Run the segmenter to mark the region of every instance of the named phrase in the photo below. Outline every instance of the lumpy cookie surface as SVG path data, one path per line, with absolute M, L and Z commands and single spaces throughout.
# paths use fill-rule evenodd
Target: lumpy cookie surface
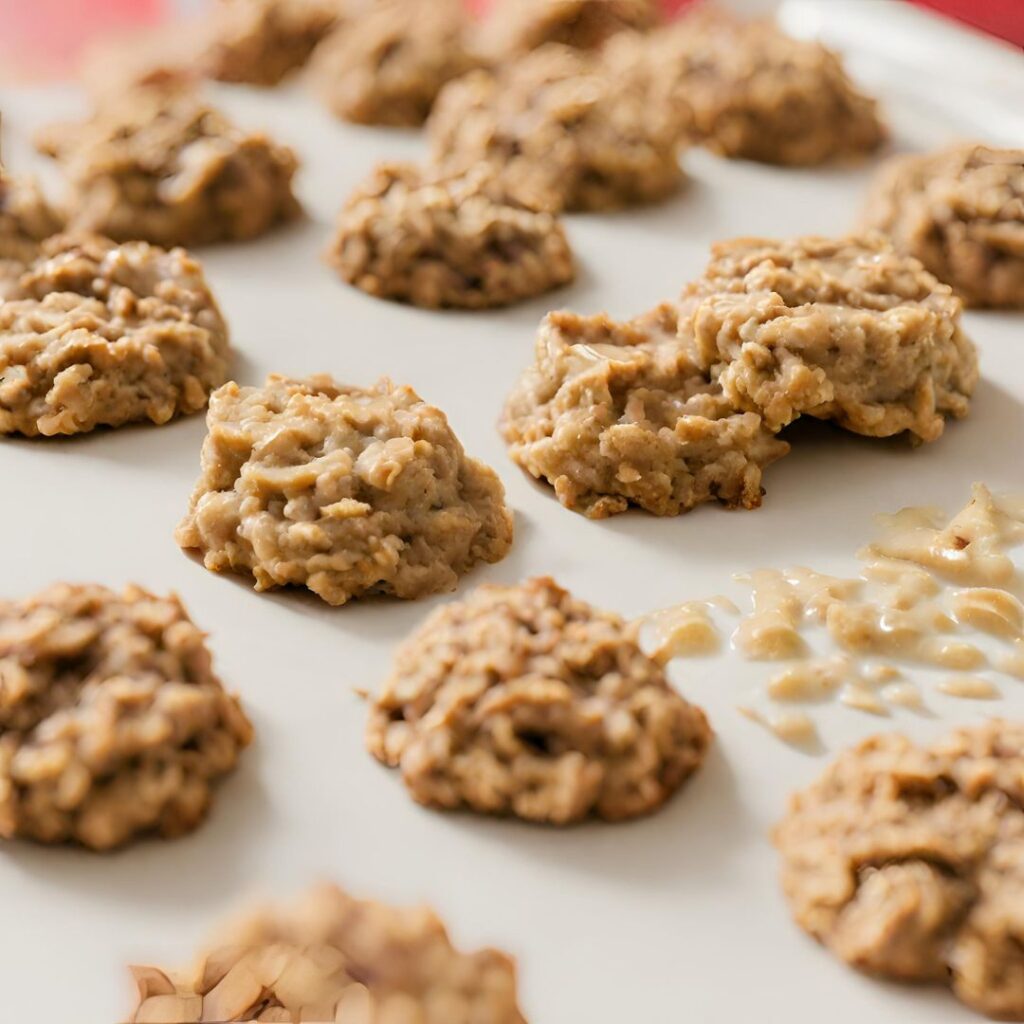
M 40 243 L 62 229 L 62 218 L 46 199 L 36 181 L 26 177 L 11 178 L 0 169 L 0 301 L 6 296 L 27 264 L 38 255 Z
M 965 417 L 978 377 L 977 350 L 961 329 L 961 302 L 914 259 L 897 253 L 879 236 L 826 239 L 811 236 L 787 241 L 740 239 L 715 245 L 705 275 L 685 288 L 680 305 L 679 336 L 698 363 L 715 377 L 734 402 L 763 415 L 770 429 L 777 430 L 802 414 L 835 420 L 846 429 L 870 436 L 890 436 L 906 431 L 927 442 L 942 434 L 946 417 Z
M 190 91 L 174 87 L 136 88 L 103 101 L 90 119 L 78 125 L 56 125 L 39 134 L 38 145 L 60 161 L 71 189 L 69 229 L 97 232 L 119 241 L 142 239 L 161 245 L 197 245 L 254 238 L 300 212 L 290 184 L 299 163 L 290 149 L 274 144 L 266 135 L 241 129 Z
M 883 168 L 872 187 L 865 216 L 866 225 L 888 234 L 896 247 L 918 258 L 930 272 L 949 285 L 971 306 L 1024 307 L 1024 149 L 998 149 L 972 144 L 957 146 L 931 154 L 898 157 Z
M 67 235 L 50 238 L 0 305 L 0 434 L 48 435 L 84 433 L 100 426 L 116 426 L 147 420 L 158 424 L 205 407 L 209 392 L 225 381 L 230 355 L 227 328 L 206 283 L 201 266 L 182 249 L 166 251 L 141 241 L 122 245 L 94 236 Z
M 370 294 L 431 308 L 444 307 L 484 308 L 502 306 L 534 296 L 573 280 L 574 260 L 561 223 L 551 213 L 534 211 L 506 195 L 494 172 L 482 164 L 462 174 L 434 174 L 410 164 L 379 165 L 368 181 L 354 191 L 342 211 L 327 257 L 342 278 Z
M 491 469 L 467 456 L 440 409 L 423 402 L 410 387 L 396 387 L 386 380 L 369 389 L 342 386 L 323 374 L 301 381 L 271 375 L 263 387 L 241 387 L 232 381 L 211 396 L 201 473 L 186 516 L 174 534 L 181 547 L 201 551 L 207 569 L 252 574 L 258 591 L 287 585 L 305 586 L 331 605 L 342 605 L 351 598 L 376 593 L 412 598 L 449 589 L 476 563 L 500 561 L 511 545 L 512 523 L 500 481 Z
M 679 160 L 680 134 L 671 106 L 651 99 L 605 73 L 600 61 L 589 55 L 552 43 L 494 71 L 475 71 L 444 87 L 427 124 L 434 158 L 438 164 L 462 169 L 482 160 L 499 168 L 505 188 L 528 204 L 552 210 L 604 210 L 662 199 L 675 190 L 684 178 Z
M 59 584 L 23 601 L 0 601 L 0 837 L 26 837 L 43 843 L 74 842 L 99 850 L 118 846 L 139 835 L 154 832 L 169 838 L 192 830 L 203 820 L 211 803 L 213 783 L 234 768 L 239 752 L 250 742 L 252 730 L 236 699 L 225 692 L 214 672 L 204 635 L 192 622 L 176 597 L 161 598 L 132 585 L 119 594 L 103 587 Z
M 512 459 L 535 477 L 549 481 L 562 505 L 596 519 L 625 511 L 631 504 L 658 515 L 677 515 L 704 501 L 717 500 L 729 506 L 757 507 L 762 500 L 762 470 L 790 449 L 767 430 L 759 414 L 739 410 L 693 361 L 676 338 L 676 308 L 665 305 L 634 321 L 621 324 L 603 315 L 585 317 L 566 312 L 548 314 L 538 334 L 534 363 L 524 374 L 506 402 L 501 425 Z
M 368 749 L 383 763 L 400 769 L 404 783 L 417 802 L 441 808 L 461 808 L 562 825 L 591 816 L 617 821 L 648 813 L 660 806 L 702 763 L 712 736 L 703 712 L 683 699 L 669 685 L 662 669 L 639 649 L 635 628 L 614 614 L 599 611 L 573 597 L 550 580 L 542 577 L 514 587 L 481 586 L 465 601 L 449 603 L 434 613 L 399 649 L 392 674 L 373 704 L 367 732 Z
M 319 91 L 330 109 L 339 117 L 355 123 L 418 127 L 425 121 L 441 88 L 479 63 L 469 52 L 465 37 L 466 15 L 460 0 L 379 0 L 369 11 L 344 23 L 317 51 L 313 71 Z
M 1024 1021 L 1024 725 L 994 720 L 923 748 L 895 734 L 874 737 L 841 754 L 815 784 L 791 798 L 788 814 L 776 830 L 775 840 L 782 857 L 782 885 L 798 923 L 840 957 L 866 972 L 900 980 L 949 982 L 959 998 L 981 1012 L 1000 1019 Z
M 139 999 L 130 1021 L 325 1021 L 358 1024 L 525 1024 L 518 1006 L 515 963 L 503 953 L 487 948 L 467 954 L 454 948 L 441 920 L 428 908 L 401 908 L 354 898 L 334 885 L 320 885 L 291 908 L 264 908 L 221 930 L 188 971 L 169 972 L 153 967 L 133 967 Z

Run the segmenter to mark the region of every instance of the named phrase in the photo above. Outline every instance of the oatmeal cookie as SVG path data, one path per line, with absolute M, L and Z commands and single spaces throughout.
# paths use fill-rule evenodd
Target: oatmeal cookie
M 6 175 L 0 167 L 0 301 L 6 296 L 27 264 L 37 256 L 41 242 L 62 229 L 62 218 L 45 198 L 37 182 L 31 178 L 13 178 Z
M 479 63 L 468 51 L 464 37 L 466 17 L 460 0 L 377 0 L 376 7 L 335 31 L 317 52 L 312 72 L 327 106 L 340 118 L 356 123 L 416 127 L 425 121 L 441 88 Z
M 393 673 L 374 702 L 367 729 L 367 748 L 384 764 L 400 768 L 404 784 L 418 803 L 441 808 L 462 808 L 563 825 L 592 816 L 612 821 L 632 818 L 658 809 L 702 763 L 712 736 L 703 712 L 683 699 L 670 686 L 661 667 L 643 653 L 638 644 L 637 627 L 572 597 L 549 578 L 536 578 L 514 587 L 482 585 L 465 601 L 449 603 L 433 613 L 397 651 Z
M 494 170 L 481 164 L 461 174 L 438 173 L 409 164 L 381 164 L 345 203 L 327 258 L 343 279 L 374 296 L 405 301 L 428 308 L 457 307 L 477 309 L 508 305 L 570 282 L 575 275 L 574 260 L 561 223 L 551 213 L 534 211 L 506 195 Z
M 598 49 L 615 34 L 627 29 L 642 30 L 650 29 L 660 22 L 660 8 L 656 0 L 499 0 L 478 32 L 478 48 L 493 60 L 513 59 L 548 43 L 558 43 L 584 50 Z
M 314 50 L 342 18 L 347 5 L 345 0 L 219 0 L 210 15 L 209 42 L 199 63 L 210 77 L 223 81 L 269 86 L 276 85 L 289 74 L 306 64 Z
M 898 157 L 883 168 L 872 187 L 864 220 L 867 226 L 881 230 L 891 238 L 896 247 L 918 258 L 931 273 L 954 288 L 969 306 L 1024 307 L 1024 151 L 970 144 L 952 147 L 936 153 Z
M 0 837 L 23 837 L 44 843 L 75 842 L 97 850 L 111 849 L 147 832 L 171 838 L 193 830 L 204 818 L 212 800 L 212 785 L 235 767 L 239 753 L 251 741 L 252 729 L 236 699 L 225 692 L 213 669 L 204 634 L 194 625 L 176 596 L 161 598 L 132 585 L 119 594 L 98 585 L 59 584 L 21 602 L 0 600 Z
M 230 357 L 227 328 L 208 288 L 200 265 L 181 249 L 166 251 L 140 241 L 120 245 L 96 236 L 63 235 L 48 239 L 0 307 L 0 432 L 50 436 L 83 433 L 100 426 L 116 426 L 148 420 L 158 424 L 205 407 L 209 392 L 225 381 Z
M 305 586 L 333 606 L 372 592 L 414 598 L 454 588 L 459 577 L 480 561 L 497 562 L 508 552 L 512 537 L 512 517 L 504 503 L 504 490 L 493 470 L 467 456 L 441 411 L 423 401 L 410 387 L 398 387 L 385 380 L 368 389 L 340 385 L 324 374 L 300 381 L 271 374 L 264 387 L 241 387 L 232 381 L 211 396 L 201 473 L 186 516 L 174 534 L 181 547 L 201 551 L 207 569 L 252 574 L 257 591 L 290 585 Z
M 602 210 L 658 200 L 675 191 L 684 177 L 679 160 L 680 138 L 676 117 L 667 105 L 651 101 L 641 90 L 629 88 L 605 73 L 598 58 L 553 43 L 494 71 L 475 71 L 444 87 L 427 124 L 435 163 L 461 168 L 483 160 L 499 167 L 506 190 L 531 206 L 553 210 Z
M 72 191 L 69 228 L 96 232 L 120 241 L 142 239 L 161 245 L 194 245 L 253 238 L 301 212 L 290 186 L 298 161 L 290 149 L 274 144 L 265 135 L 241 129 L 189 90 L 173 87 L 137 88 L 102 102 L 90 119 L 78 125 L 57 125 L 43 131 L 36 140 L 40 149 L 61 161 Z
M 933 441 L 942 434 L 946 416 L 965 417 L 978 377 L 977 350 L 961 329 L 961 302 L 914 259 L 896 253 L 879 235 L 838 239 L 807 237 L 786 241 L 740 239 L 715 245 L 703 277 L 685 288 L 680 305 L 679 336 L 700 366 L 709 370 L 735 404 L 762 414 L 769 428 L 776 431 L 803 413 L 831 420 L 856 433 L 879 437 L 908 432 L 923 441 Z
M 632 322 L 618 323 L 603 315 L 587 317 L 560 311 L 546 317 L 538 334 L 534 365 L 527 370 L 507 401 L 501 425 L 512 459 L 533 476 L 550 482 L 563 506 L 597 519 L 625 511 L 632 504 L 658 515 L 675 515 L 714 498 L 729 506 L 757 507 L 762 499 L 762 469 L 790 450 L 766 429 L 759 414 L 740 411 L 692 361 L 676 339 L 677 322 L 674 306 L 664 305 Z
M 518 1006 L 515 963 L 493 948 L 465 954 L 453 947 L 442 921 L 428 908 L 400 908 L 354 898 L 334 885 L 320 885 L 291 909 L 263 908 L 221 930 L 190 970 L 169 973 L 154 967 L 132 967 L 138 989 L 138 1003 L 129 1021 L 324 1021 L 357 1024 L 525 1024 Z
M 798 924 L 844 960 L 869 973 L 906 981 L 949 982 L 960 999 L 980 1012 L 1002 1019 L 1024 1021 L 1024 724 L 992 720 L 981 726 L 963 729 L 930 747 L 919 747 L 900 735 L 876 736 L 843 753 L 814 785 L 791 798 L 788 814 L 774 835 L 782 857 L 782 884 Z

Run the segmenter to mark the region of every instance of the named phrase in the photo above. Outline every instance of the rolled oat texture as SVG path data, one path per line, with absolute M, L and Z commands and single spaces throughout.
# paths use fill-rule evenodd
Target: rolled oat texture
M 518 1006 L 515 963 L 503 953 L 489 948 L 466 954 L 454 948 L 441 920 L 428 908 L 400 908 L 354 898 L 334 885 L 322 885 L 309 892 L 296 906 L 285 909 L 266 907 L 223 929 L 188 971 L 170 972 L 151 966 L 132 967 L 138 990 L 138 1002 L 129 1020 L 134 1023 L 162 1021 L 187 1024 L 202 1022 L 300 1021 L 350 1024 L 526 1024 Z
M 69 228 L 97 232 L 119 241 L 142 239 L 162 246 L 190 246 L 254 238 L 301 213 L 291 183 L 299 162 L 292 151 L 271 141 L 265 134 L 243 130 L 188 89 L 173 82 L 166 86 L 140 87 L 104 99 L 90 118 L 78 124 L 52 126 L 38 134 L 37 146 L 60 161 L 71 191 Z
M 415 127 L 424 123 L 441 88 L 480 63 L 468 50 L 465 37 L 466 15 L 461 0 L 379 0 L 368 12 L 354 18 L 335 31 L 316 53 L 312 73 L 319 92 L 329 107 L 339 118 L 356 123 Z
M 993 719 L 923 748 L 896 734 L 876 736 L 841 754 L 814 785 L 792 797 L 787 815 L 774 835 L 782 858 L 782 885 L 798 924 L 838 956 L 867 973 L 904 981 L 949 983 L 959 998 L 980 1012 L 999 1019 L 1024 1021 L 1024 724 Z
M 26 265 L 37 257 L 41 241 L 60 231 L 63 225 L 61 216 L 46 199 L 35 179 L 25 177 L 11 178 L 0 169 L 0 301 L 7 297 Z
M 684 178 L 679 159 L 681 140 L 677 116 L 670 107 L 606 73 L 599 58 L 553 43 L 493 71 L 474 71 L 444 87 L 427 124 L 435 163 L 461 170 L 483 160 L 499 168 L 506 190 L 529 205 L 552 210 L 603 210 L 656 201 L 675 191 Z
M 936 440 L 943 432 L 946 418 L 967 416 L 978 377 L 977 351 L 961 327 L 961 302 L 913 258 L 898 254 L 879 235 L 830 239 L 810 236 L 791 240 L 739 239 L 715 245 L 703 277 L 685 287 L 680 303 L 679 336 L 696 362 L 710 373 L 738 406 L 760 413 L 770 429 L 777 430 L 802 414 L 833 420 L 852 432 L 880 438 L 906 432 L 923 441 Z
M 346 200 L 327 257 L 343 279 L 377 297 L 401 300 L 429 308 L 458 307 L 477 309 L 509 305 L 572 281 L 575 272 L 573 256 L 560 221 L 551 213 L 534 211 L 506 195 L 495 172 L 482 163 L 461 174 L 444 174 L 407 164 L 383 164 Z
M 96 850 L 110 850 L 148 832 L 171 838 L 193 830 L 207 815 L 215 782 L 234 768 L 240 751 L 251 742 L 252 730 L 236 699 L 225 692 L 213 669 L 205 638 L 175 596 L 162 598 L 130 585 L 119 594 L 98 585 L 59 584 L 23 601 L 0 601 L 0 838 L 22 837 L 45 843 L 74 842 Z
M 899 157 L 884 166 L 871 188 L 864 223 L 887 234 L 898 248 L 918 258 L 931 273 L 954 288 L 969 306 L 1024 308 L 1024 149 L 995 149 L 978 144 L 957 145 L 934 153 Z
M 206 283 L 201 266 L 182 249 L 166 251 L 141 241 L 119 245 L 101 237 L 69 234 L 49 239 L 0 305 L 0 432 L 50 436 L 83 433 L 100 426 L 117 426 L 147 420 L 158 424 L 205 407 L 209 392 L 225 381 L 230 355 L 227 327 Z
M 676 515 L 706 501 L 717 500 L 730 507 L 756 508 L 762 500 L 762 470 L 790 449 L 766 428 L 760 415 L 739 409 L 691 358 L 677 339 L 676 309 L 668 303 L 631 322 L 619 323 L 603 315 L 584 317 L 566 311 L 549 314 L 542 323 L 536 343 L 534 364 L 524 373 L 506 403 L 500 427 L 513 460 L 533 476 L 551 483 L 562 505 L 593 518 L 603 518 L 636 506 L 658 515 Z
M 674 692 L 661 668 L 641 651 L 635 626 L 574 598 L 548 578 L 536 578 L 514 587 L 482 586 L 463 601 L 449 603 L 433 613 L 398 650 L 392 674 L 373 703 L 367 730 L 367 747 L 382 763 L 399 768 L 405 785 L 416 802 L 439 808 L 461 808 L 561 825 L 592 816 L 614 821 L 654 812 L 702 764 L 712 736 L 703 712 Z
M 251 574 L 259 591 L 284 586 L 305 586 L 333 606 L 370 593 L 414 598 L 454 588 L 459 577 L 479 562 L 498 562 L 510 548 L 513 526 L 500 481 L 491 469 L 467 456 L 440 409 L 426 403 L 411 389 L 383 381 L 368 389 L 340 385 L 324 374 L 299 381 L 271 374 L 262 388 L 228 383 L 211 397 L 201 471 L 187 514 L 174 535 L 182 548 L 199 550 L 208 569 Z

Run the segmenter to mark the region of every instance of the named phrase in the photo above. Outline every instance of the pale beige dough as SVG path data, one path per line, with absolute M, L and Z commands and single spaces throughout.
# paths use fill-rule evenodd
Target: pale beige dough
M 575 271 L 573 256 L 560 221 L 551 213 L 534 211 L 506 195 L 493 169 L 480 164 L 464 173 L 446 174 L 408 164 L 383 164 L 347 199 L 326 257 L 342 278 L 372 295 L 404 301 L 429 308 L 460 307 L 476 309 L 509 305 L 572 281 Z
M 6 296 L 27 264 L 37 257 L 41 241 L 60 231 L 63 225 L 63 218 L 45 197 L 35 179 L 27 177 L 9 177 L 0 167 L 0 301 Z
M 263 387 L 241 387 L 232 381 L 211 396 L 201 475 L 175 537 L 182 548 L 200 551 L 207 569 L 253 575 L 257 590 L 303 585 L 333 606 L 370 593 L 412 598 L 451 589 L 475 563 L 499 561 L 510 548 L 513 526 L 500 481 L 491 469 L 467 456 L 440 409 L 426 403 L 411 389 L 383 381 L 368 389 L 340 385 L 324 374 L 300 381 L 271 374 Z
M 160 597 L 130 585 L 119 594 L 98 585 L 59 584 L 23 601 L 0 601 L 0 838 L 23 837 L 46 843 L 75 842 L 97 850 L 111 849 L 148 832 L 172 838 L 192 830 L 204 819 L 211 803 L 213 783 L 233 769 L 241 750 L 251 741 L 252 729 L 236 699 L 225 692 L 213 669 L 205 638 L 175 596 Z
M 870 436 L 888 436 L 907 431 L 923 442 L 941 436 L 946 418 L 966 416 L 978 377 L 977 351 L 961 327 L 961 302 L 914 259 L 895 253 L 879 235 L 829 239 L 810 236 L 791 240 L 742 239 L 716 244 L 703 277 L 685 287 L 680 304 L 679 336 L 698 364 L 712 374 L 736 405 L 761 413 L 770 429 L 777 430 L 802 414 L 834 420 L 847 429 Z
M 290 185 L 299 162 L 291 150 L 273 143 L 266 135 L 241 129 L 192 92 L 174 83 L 130 90 L 103 100 L 90 118 L 79 124 L 50 126 L 37 136 L 37 145 L 60 161 L 71 190 L 69 228 L 98 232 L 120 241 L 142 239 L 161 245 L 196 245 L 253 238 L 301 212 Z
M 339 117 L 356 123 L 406 126 L 422 125 L 442 87 L 480 63 L 469 51 L 465 37 L 466 15 L 460 0 L 379 0 L 369 11 L 339 27 L 317 51 L 312 70 L 318 90 L 331 110 Z
M 936 277 L 950 285 L 971 306 L 1024 307 L 1024 149 L 999 149 L 968 143 L 927 154 L 903 156 L 890 161 L 877 175 L 870 192 L 863 223 L 889 235 L 896 247 L 918 258 Z
M 336 886 L 321 884 L 291 907 L 263 907 L 220 929 L 189 970 L 170 972 L 151 966 L 132 967 L 139 995 L 130 1022 L 173 1021 L 178 1024 L 202 1021 L 233 1022 L 273 1021 L 352 1024 L 526 1024 L 517 1004 L 516 965 L 507 955 L 490 948 L 466 954 L 453 947 L 442 921 L 428 907 L 400 908 L 353 897 Z
M 798 924 L 843 959 L 868 973 L 905 981 L 950 983 L 958 997 L 978 1011 L 1000 1019 L 1024 1021 L 1024 724 L 996 720 L 962 730 L 926 748 L 895 734 L 876 736 L 843 753 L 812 786 L 791 798 L 788 814 L 776 830 L 775 840 L 782 857 L 782 885 Z
M 224 382 L 231 354 L 227 328 L 205 280 L 201 266 L 182 249 L 166 251 L 141 241 L 120 245 L 96 236 L 62 235 L 48 240 L 0 305 L 0 434 L 49 435 L 84 433 L 100 426 L 117 426 L 147 420 L 158 424 L 205 407 L 209 392 Z
M 674 191 L 684 179 L 679 160 L 680 138 L 676 119 L 666 104 L 651 101 L 639 90 L 630 88 L 606 73 L 598 58 L 552 43 L 494 71 L 475 71 L 444 87 L 427 124 L 434 162 L 460 169 L 483 160 L 499 167 L 506 189 L 528 204 L 552 210 L 603 210 L 660 200 Z
M 677 325 L 675 308 L 667 304 L 634 321 L 620 324 L 603 315 L 586 317 L 566 312 L 548 314 L 538 334 L 534 363 L 523 375 L 506 403 L 501 425 L 512 459 L 534 476 L 549 481 L 562 505 L 596 519 L 624 511 L 632 504 L 658 515 L 675 515 L 705 501 L 717 500 L 729 506 L 758 507 L 762 496 L 762 469 L 790 450 L 766 429 L 759 414 L 740 411 L 689 357 L 676 338 Z
M 398 651 L 392 674 L 373 703 L 367 731 L 368 748 L 381 762 L 400 769 L 405 784 L 415 801 L 440 808 L 463 808 L 562 825 L 590 816 L 618 821 L 655 811 L 702 764 L 712 736 L 703 712 L 679 696 L 669 684 L 662 668 L 638 647 L 638 626 L 580 601 L 545 577 L 512 587 L 481 586 L 465 601 L 449 603 L 432 614 Z

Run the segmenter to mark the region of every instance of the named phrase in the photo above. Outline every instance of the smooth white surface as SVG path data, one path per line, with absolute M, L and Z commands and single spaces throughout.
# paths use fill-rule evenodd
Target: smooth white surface
M 196 475 L 204 421 L 198 417 L 161 428 L 131 428 L 67 441 L 0 441 L 2 593 L 20 596 L 61 578 L 177 590 L 211 639 L 222 678 L 242 694 L 259 740 L 221 791 L 209 823 L 187 839 L 139 844 L 113 856 L 11 843 L 0 849 L 0 1021 L 27 1024 L 101 1024 L 123 1018 L 131 1002 L 125 961 L 185 962 L 212 924 L 257 894 L 287 896 L 319 878 L 337 879 L 358 893 L 437 905 L 460 945 L 497 944 L 520 957 L 523 1005 L 533 1024 L 830 1023 L 946 1024 L 975 1018 L 943 991 L 884 985 L 858 976 L 811 943 L 790 921 L 775 880 L 776 860 L 766 835 L 793 787 L 810 782 L 826 761 L 789 750 L 736 713 L 735 704 L 771 670 L 728 656 L 673 667 L 680 689 L 707 708 L 719 737 L 705 769 L 658 816 L 634 823 L 557 831 L 420 810 L 362 748 L 363 708 L 350 688 L 374 684 L 388 672 L 391 650 L 443 597 L 418 603 L 368 602 L 334 610 L 300 594 L 255 595 L 245 580 L 214 576 L 179 551 L 170 537 Z M 637 513 L 595 523 L 569 513 L 510 464 L 493 426 L 503 397 L 530 355 L 536 322 L 552 306 L 629 315 L 672 295 L 703 266 L 710 241 L 736 234 L 838 233 L 851 226 L 872 168 L 791 172 L 689 153 L 690 186 L 671 202 L 647 210 L 570 218 L 568 229 L 582 264 L 578 283 L 553 296 L 494 314 L 434 313 L 378 302 L 339 283 L 318 260 L 339 202 L 378 158 L 419 155 L 420 136 L 338 125 L 297 89 L 281 92 L 221 90 L 222 102 L 243 122 L 266 127 L 299 150 L 306 164 L 298 185 L 311 219 L 257 243 L 201 253 L 238 347 L 238 379 L 257 383 L 267 371 L 328 372 L 360 384 L 390 373 L 445 409 L 470 452 L 498 468 L 517 516 L 517 542 L 505 562 L 473 572 L 461 588 L 548 572 L 585 598 L 629 615 L 722 591 L 740 595 L 730 575 L 753 567 L 807 564 L 825 571 L 853 572 L 853 552 L 872 531 L 872 514 L 915 503 L 959 508 L 977 478 L 999 489 L 1024 489 L 1024 315 L 969 313 L 965 322 L 981 348 L 983 378 L 971 416 L 927 448 L 856 438 L 820 425 L 797 430 L 793 454 L 769 469 L 763 509 L 731 513 L 710 505 L 679 519 L 659 520 Z M 919 76 L 859 53 L 851 63 L 886 101 L 899 147 L 933 145 L 967 133 L 999 139 L 1008 123 L 990 96 L 975 95 L 976 125 L 943 116 L 941 90 L 923 105 Z M 830 749 L 884 727 L 934 736 L 954 722 L 1024 712 L 1024 683 L 1007 683 L 999 704 L 930 698 L 934 719 L 900 712 L 887 721 L 836 708 L 819 713 Z M 1 95 L 11 169 L 28 169 L 27 136 L 40 122 L 75 110 L 74 97 L 50 92 Z

